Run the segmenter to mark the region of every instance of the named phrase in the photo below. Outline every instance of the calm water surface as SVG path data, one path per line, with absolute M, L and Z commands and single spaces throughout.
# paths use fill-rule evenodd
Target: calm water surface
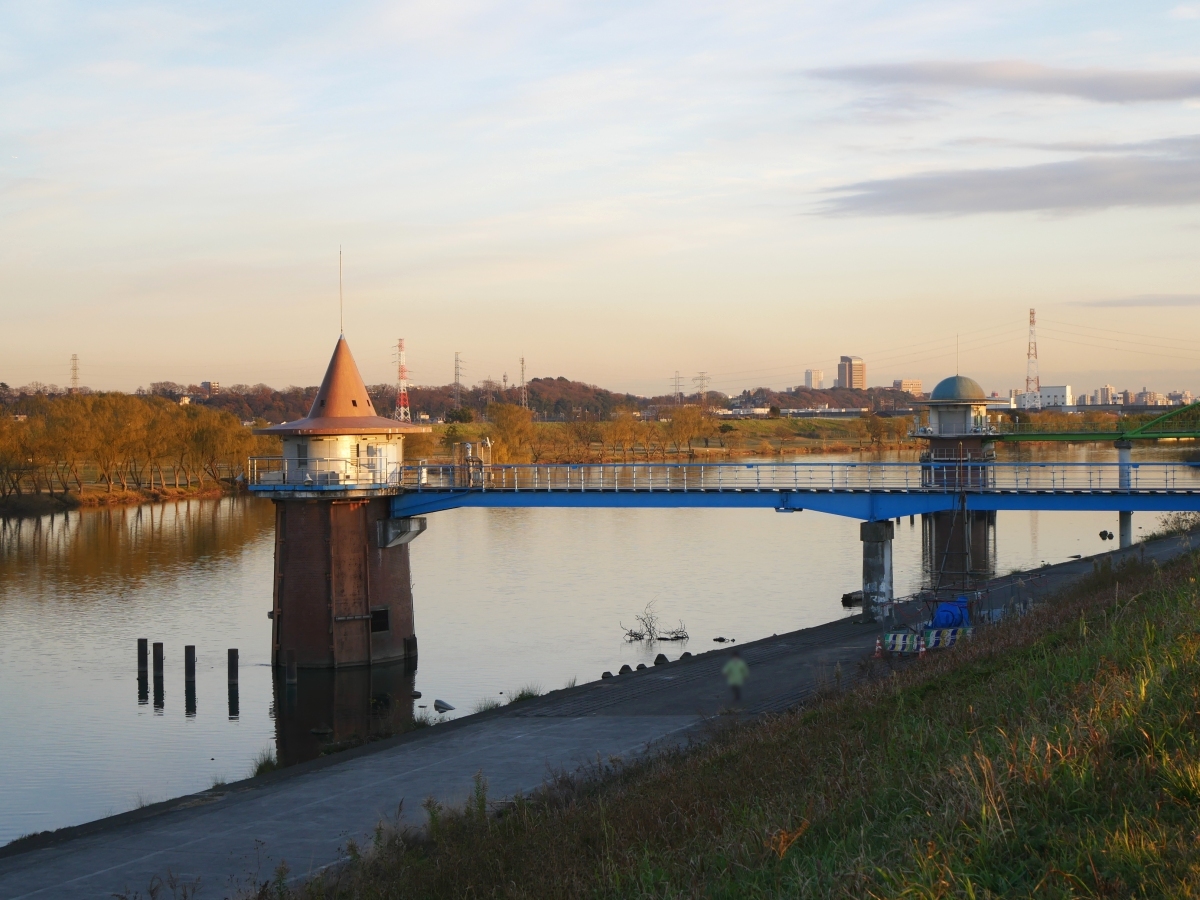
M 479 702 L 533 683 L 546 690 L 653 658 L 658 651 L 707 650 L 717 635 L 747 641 L 841 617 L 840 594 L 859 586 L 862 565 L 857 521 L 814 513 L 784 515 L 758 510 L 455 510 L 431 515 L 429 530 L 411 546 L 420 656 L 418 669 L 307 676 L 289 692 L 276 683 L 268 663 L 274 514 L 269 501 L 239 498 L 74 513 L 41 519 L 0 521 L 0 843 L 31 832 L 75 824 L 244 777 L 264 749 L 287 761 L 313 756 L 324 741 L 367 729 L 369 716 L 411 717 L 411 689 L 423 692 L 422 705 L 441 697 L 467 713 Z M 1113 548 L 1097 532 L 1116 528 L 1116 514 L 1012 512 L 998 514 L 996 570 L 1001 573 Z M 624 643 L 621 628 L 651 600 L 665 623 L 684 622 L 691 642 L 648 648 Z M 920 519 L 897 526 L 894 554 L 897 593 L 915 591 L 923 581 Z M 160 709 L 152 686 L 139 697 L 135 646 L 139 636 L 165 643 L 166 661 Z M 183 645 L 196 644 L 199 662 L 193 715 L 185 699 Z M 241 650 L 240 682 L 234 707 L 226 685 L 226 648 Z M 1055 450 L 1053 458 L 1112 460 L 1110 447 Z M 1135 516 L 1135 531 L 1155 527 L 1155 516 Z M 1140 451 L 1142 458 L 1170 458 L 1171 454 Z

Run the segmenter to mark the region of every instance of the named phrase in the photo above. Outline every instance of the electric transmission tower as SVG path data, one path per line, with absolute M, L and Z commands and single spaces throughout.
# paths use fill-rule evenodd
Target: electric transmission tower
M 1040 381 L 1036 337 L 1036 324 L 1035 309 L 1029 308 L 1029 329 L 1027 353 L 1027 369 L 1025 390 L 1027 403 L 1033 408 L 1040 409 Z
M 455 354 L 454 375 L 455 379 L 454 384 L 454 405 L 456 409 L 461 409 L 461 363 L 460 354 L 457 350 Z
M 71 359 L 71 373 L 70 378 L 71 384 L 70 393 L 74 394 L 78 393 L 79 387 L 79 379 L 78 358 L 78 354 L 72 354 Z
M 528 399 L 526 383 L 525 368 L 525 360 L 523 356 L 520 359 L 520 404 L 522 408 L 528 409 Z
M 710 380 L 709 376 L 707 372 L 701 372 L 692 378 L 693 382 L 696 386 L 700 399 L 702 408 L 707 406 L 707 393 Z
M 673 380 L 673 393 L 675 405 L 681 405 L 683 401 L 682 388 L 682 379 L 679 371 L 676 369 Z
M 412 422 L 408 390 L 408 379 L 409 375 L 406 363 L 405 342 L 403 338 L 398 338 L 397 353 L 398 375 L 396 404 L 394 418 L 402 422 Z

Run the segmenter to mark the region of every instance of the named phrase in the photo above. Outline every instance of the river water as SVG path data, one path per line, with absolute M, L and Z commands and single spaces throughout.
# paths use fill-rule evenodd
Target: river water
M 284 689 L 268 664 L 274 517 L 271 502 L 239 497 L 0 521 L 0 844 L 29 833 L 75 824 L 246 777 L 264 750 L 286 763 L 314 756 L 325 741 L 365 731 L 375 722 L 412 718 L 411 689 L 422 692 L 421 706 L 443 698 L 463 713 L 529 684 L 549 690 L 652 659 L 658 652 L 707 651 L 717 635 L 743 642 L 846 616 L 839 597 L 862 580 L 858 521 L 809 512 L 788 515 L 756 510 L 454 510 L 431 515 L 428 531 L 410 546 L 420 655 L 416 673 L 395 669 L 303 677 L 297 688 Z M 1001 513 L 996 525 L 996 572 L 1004 573 L 1114 548 L 1098 532 L 1117 529 L 1116 513 Z M 894 544 L 895 588 L 899 595 L 922 586 L 921 524 L 899 523 Z M 622 628 L 650 602 L 665 624 L 684 623 L 689 642 L 649 648 L 624 642 Z M 165 676 L 160 691 L 137 681 L 136 642 L 142 637 L 165 643 Z M 1055 449 L 1044 458 L 1112 461 L 1111 447 Z M 197 645 L 198 669 L 194 698 L 188 698 L 183 676 L 183 645 Z M 226 648 L 239 648 L 241 667 L 236 697 L 226 685 Z M 1156 527 L 1156 516 L 1134 516 L 1135 535 Z M 1143 459 L 1178 458 L 1178 452 L 1134 451 Z

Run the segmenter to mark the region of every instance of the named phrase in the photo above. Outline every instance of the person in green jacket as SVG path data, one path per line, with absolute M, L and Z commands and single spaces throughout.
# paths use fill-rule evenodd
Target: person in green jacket
M 747 664 L 735 649 L 724 666 L 722 671 L 732 692 L 735 703 L 741 701 L 741 690 L 748 676 L 749 670 Z

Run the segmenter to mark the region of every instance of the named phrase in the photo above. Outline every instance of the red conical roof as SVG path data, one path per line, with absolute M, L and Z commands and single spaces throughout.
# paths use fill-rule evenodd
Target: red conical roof
M 307 417 L 279 425 L 257 430 L 258 434 L 293 435 L 381 434 L 431 431 L 430 427 L 404 423 L 377 415 L 345 338 L 340 336 L 321 385 Z

